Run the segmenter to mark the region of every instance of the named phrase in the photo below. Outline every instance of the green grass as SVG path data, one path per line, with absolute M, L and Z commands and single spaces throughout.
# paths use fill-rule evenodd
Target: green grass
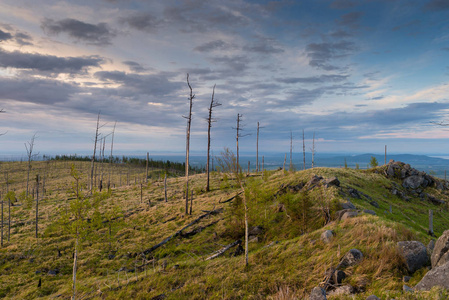
M 195 192 L 193 215 L 184 215 L 185 200 L 183 199 L 184 179 L 169 178 L 168 203 L 163 201 L 163 181 L 151 181 L 143 186 L 143 203 L 140 202 L 140 183 L 113 188 L 111 194 L 103 194 L 99 199 L 99 209 L 103 222 L 81 240 L 77 278 L 77 297 L 85 299 L 109 299 L 126 298 L 145 299 L 164 294 L 170 299 L 260 299 L 270 297 L 274 299 L 301 299 L 307 296 L 311 289 L 323 281 L 326 269 L 338 264 L 339 259 L 350 249 L 357 248 L 364 254 L 364 260 L 358 265 L 344 270 L 349 276 L 345 281 L 358 289 L 355 299 L 364 299 L 372 293 L 383 299 L 413 299 L 402 291 L 402 277 L 407 273 L 397 254 L 396 243 L 402 240 L 418 240 L 427 245 L 431 237 L 427 235 L 428 209 L 434 210 L 434 230 L 437 236 L 449 227 L 449 214 L 447 206 L 437 206 L 412 196 L 408 202 L 391 194 L 392 182 L 383 175 L 380 167 L 374 170 L 323 168 L 295 172 L 267 171 L 260 175 L 245 178 L 250 227 L 260 225 L 265 229 L 258 241 L 249 244 L 249 267 L 245 269 L 243 256 L 232 257 L 228 253 L 217 259 L 204 261 L 210 254 L 243 236 L 243 205 L 239 199 L 223 204 L 219 202 L 234 196 L 239 190 L 231 177 L 213 173 L 210 192 L 205 193 L 205 174 L 192 175 L 190 185 Z M 59 218 L 70 202 L 67 191 L 71 183 L 70 168 L 65 162 L 59 162 L 48 174 L 47 193 L 40 203 L 39 239 L 34 238 L 34 207 L 14 206 L 12 210 L 12 220 L 25 220 L 25 224 L 12 228 L 10 242 L 4 241 L 4 247 L 0 249 L 0 297 L 11 298 L 70 297 L 74 239 L 60 224 Z M 177 237 L 144 258 L 137 254 L 158 243 L 209 210 L 223 208 L 224 213 L 209 216 L 190 228 L 186 232 L 213 222 L 217 223 L 190 237 Z M 330 207 L 332 216 L 348 198 L 359 209 L 375 210 L 377 216 L 362 214 L 355 218 L 339 222 L 334 221 L 324 226 L 323 206 Z M 292 192 L 287 186 L 303 185 L 309 181 L 313 174 L 328 178 L 335 176 L 341 181 L 341 187 L 317 187 L 305 193 Z M 19 162 L 0 165 L 10 170 L 17 192 L 21 192 L 23 176 L 18 170 L 24 171 Z M 414 295 L 423 299 L 437 299 L 446 295 L 446 291 L 434 290 Z M 336 235 L 330 244 L 320 242 L 320 234 L 326 229 L 332 229 Z M 447 193 L 428 187 L 425 192 L 447 201 Z M 348 191 L 351 187 L 372 198 L 350 198 Z M 410 286 L 414 285 L 425 275 L 425 270 L 420 270 L 413 275 Z M 113 214 L 122 216 L 111 222 L 111 237 L 107 217 Z M 56 276 L 48 275 L 48 270 L 59 270 Z M 379 204 L 379 209 L 369 204 L 372 200 Z M 36 287 L 40 278 L 43 286 Z M 130 170 L 139 175 L 140 170 Z

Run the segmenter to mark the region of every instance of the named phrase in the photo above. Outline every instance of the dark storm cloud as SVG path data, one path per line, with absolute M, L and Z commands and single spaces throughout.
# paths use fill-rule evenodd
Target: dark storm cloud
M 101 71 L 94 73 L 95 77 L 103 81 L 121 85 L 120 88 L 116 89 L 117 93 L 124 96 L 129 97 L 139 96 L 139 94 L 151 95 L 156 97 L 176 94 L 179 90 L 183 88 L 184 84 L 180 82 L 174 82 L 169 80 L 169 76 L 165 74 L 151 75 L 132 74 L 118 71 Z
M 215 40 L 203 44 L 194 48 L 195 51 L 202 52 L 208 52 L 224 50 L 232 50 L 237 48 L 237 46 L 236 45 L 225 42 L 222 40 Z
M 126 65 L 130 68 L 131 71 L 138 73 L 144 72 L 150 70 L 147 68 L 145 68 L 140 64 L 136 62 L 132 61 L 123 61 L 122 63 Z
M 152 13 L 146 12 L 137 12 L 139 13 L 134 13 L 121 19 L 121 22 L 124 23 L 128 24 L 131 28 L 136 29 L 142 31 L 153 33 L 157 31 L 158 27 L 159 29 L 163 22 L 163 21 L 154 16 Z
M 8 32 L 7 32 L 0 30 L 0 43 L 1 41 L 5 41 L 11 39 L 12 39 L 12 35 Z
M 340 19 L 336 21 L 339 25 L 345 26 L 353 28 L 358 28 L 360 20 L 364 13 L 362 12 L 352 12 L 342 15 Z
M 315 67 L 319 69 L 323 69 L 328 71 L 341 69 L 340 67 L 332 65 L 328 62 L 333 59 L 345 57 L 357 49 L 354 43 L 347 41 L 339 41 L 341 42 L 333 43 L 324 42 L 322 43 L 311 43 L 306 46 L 307 56 L 310 58 L 309 65 Z
M 350 76 L 348 75 L 338 75 L 332 74 L 334 75 L 324 75 L 309 77 L 291 77 L 281 78 L 277 79 L 278 82 L 290 84 L 303 83 L 311 83 L 315 84 L 317 83 L 338 82 L 344 81 Z
M 352 0 L 336 0 L 331 3 L 330 7 L 334 9 L 346 9 L 351 8 L 356 6 L 356 2 Z
M 41 24 L 41 28 L 48 34 L 53 35 L 57 35 L 61 33 L 67 33 L 71 38 L 91 44 L 102 46 L 111 44 L 111 39 L 116 35 L 114 31 L 110 29 L 107 23 L 102 22 L 97 24 L 93 24 L 87 23 L 71 18 L 67 18 L 62 20 L 56 21 L 52 19 L 45 18 Z
M 449 1 L 445 0 L 431 0 L 424 6 L 425 10 L 434 11 L 448 10 L 449 8 Z
M 11 52 L 7 52 L 0 48 L 0 67 L 3 68 L 27 69 L 39 72 L 60 73 L 78 73 L 84 71 L 90 67 L 99 67 L 104 60 L 98 56 L 78 57 L 59 57 L 51 55 L 45 55 L 34 53 L 25 53 L 17 51 Z
M 19 82 L 19 80 L 4 78 L 0 78 L 0 89 L 2 92 L 0 95 L 0 99 L 17 101 L 51 105 L 56 103 L 67 102 L 73 94 L 79 91 L 78 87 L 73 85 L 57 81 L 40 79 L 22 78 Z

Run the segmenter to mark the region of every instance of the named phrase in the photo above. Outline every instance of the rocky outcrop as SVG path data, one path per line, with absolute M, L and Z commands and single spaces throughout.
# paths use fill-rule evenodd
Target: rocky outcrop
M 392 160 L 386 165 L 386 173 L 387 177 L 392 178 L 400 179 L 403 181 L 402 186 L 407 189 L 413 189 L 413 190 L 421 188 L 425 188 L 433 185 L 437 181 L 433 177 L 428 175 L 424 172 L 419 171 L 413 168 L 408 164 L 401 162 L 396 162 Z
M 340 182 L 337 177 L 331 177 L 331 178 L 324 180 L 324 185 L 327 187 L 334 186 L 338 187 L 340 186 Z
M 428 264 L 429 260 L 426 247 L 421 242 L 417 241 L 402 241 L 397 243 L 398 245 L 398 252 L 401 258 L 403 259 L 408 271 L 412 273 L 425 266 Z
M 321 234 L 320 240 L 321 239 L 325 244 L 326 242 L 326 244 L 331 242 L 334 236 L 334 232 L 331 230 L 327 230 L 325 231 Z
M 342 221 L 350 218 L 356 217 L 358 214 L 358 212 L 356 211 L 348 211 L 344 213 L 341 217 L 341 219 Z
M 431 257 L 431 263 L 433 268 L 436 267 L 440 266 L 444 264 L 449 261 L 449 230 L 446 230 L 438 239 L 435 244 Z
M 440 266 L 433 268 L 428 272 L 426 274 L 419 283 L 415 286 L 415 290 L 423 290 L 427 291 L 431 289 L 431 288 L 435 286 L 439 286 L 446 289 L 449 289 L 449 262 L 447 262 Z
M 317 287 L 313 288 L 309 297 L 309 300 L 327 300 L 326 293 L 324 289 L 320 287 Z

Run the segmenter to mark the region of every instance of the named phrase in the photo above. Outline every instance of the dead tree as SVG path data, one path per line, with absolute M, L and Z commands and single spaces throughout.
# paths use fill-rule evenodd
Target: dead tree
M 302 133 L 303 147 L 303 167 L 305 171 L 306 169 L 306 165 L 305 150 L 305 141 L 304 128 Z
M 259 122 L 257 122 L 257 131 L 256 148 L 256 173 L 260 172 L 259 171 L 258 153 L 259 136 Z
M 4 202 L 2 198 L 1 200 L 1 192 L 0 192 L 1 208 L 1 247 L 3 247 L 3 231 L 4 223 L 3 206 Z
M 39 175 L 36 175 L 36 213 L 35 230 L 35 238 L 38 238 L 38 221 L 39 209 L 38 211 L 39 205 Z
M 239 138 L 244 137 L 250 135 L 248 134 L 241 134 L 241 131 L 243 131 L 243 129 L 240 124 L 243 116 L 238 113 L 236 121 L 237 121 L 237 127 L 233 129 L 236 129 L 236 165 L 238 172 L 239 173 L 240 173 L 239 154 Z
M 148 183 L 148 176 L 149 172 L 148 174 L 149 160 L 149 152 L 147 152 L 146 157 L 146 178 L 145 182 Z
M 94 145 L 93 154 L 91 162 L 91 169 L 90 188 L 90 192 L 92 195 L 94 184 L 94 170 L 96 153 L 97 143 L 99 135 L 100 135 L 99 130 L 102 126 L 100 126 L 100 111 L 98 114 L 96 126 L 96 131 L 94 139 Z
M 29 177 L 31 169 L 31 162 L 34 155 L 35 156 L 39 154 L 35 154 L 33 155 L 33 150 L 36 136 L 36 132 L 32 137 L 30 141 L 30 142 L 25 143 L 25 147 L 27 152 L 28 161 L 27 174 L 26 191 L 26 195 L 28 198 L 29 190 Z
M 208 125 L 208 138 L 207 159 L 207 165 L 206 167 L 207 177 L 206 192 L 210 191 L 210 165 L 209 167 L 210 159 L 210 151 L 211 131 L 211 127 L 213 122 L 216 122 L 216 120 L 212 118 L 212 112 L 213 108 L 217 107 L 222 105 L 222 104 L 218 102 L 214 102 L 214 98 L 215 90 L 216 85 L 214 85 L 209 110 L 209 115 L 207 119 Z
M 189 75 L 187 72 L 187 84 L 190 90 L 190 94 L 188 98 L 189 102 L 189 115 L 187 116 L 182 116 L 187 120 L 186 141 L 186 157 L 185 170 L 186 182 L 185 201 L 186 199 L 185 208 L 185 213 L 187 216 L 188 212 L 188 208 L 189 202 L 188 203 L 189 193 L 189 156 L 190 136 L 190 132 L 192 116 L 192 112 L 193 100 L 195 96 L 193 92 L 192 88 L 189 82 Z
M 311 167 L 313 170 L 314 166 L 314 157 L 316 152 L 315 143 L 315 131 L 313 134 L 312 146 L 311 151 L 312 156 Z
M 108 189 L 109 189 L 111 185 L 111 181 L 113 158 L 113 149 L 114 137 L 116 125 L 117 122 L 115 122 L 112 133 L 111 148 L 110 156 L 109 167 L 109 172 Z
M 292 173 L 293 170 L 293 166 L 292 157 L 293 144 L 292 132 L 292 130 L 290 133 L 290 160 L 289 169 Z

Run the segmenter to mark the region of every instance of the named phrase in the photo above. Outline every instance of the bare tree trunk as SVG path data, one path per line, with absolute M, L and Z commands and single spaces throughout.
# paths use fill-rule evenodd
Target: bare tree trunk
M 38 238 L 38 221 L 39 209 L 38 211 L 39 205 L 39 175 L 36 175 L 36 213 L 35 230 L 35 238 Z
M 264 156 L 262 156 L 262 173 L 265 169 L 264 168 Z
M 210 191 L 210 168 L 209 164 L 210 160 L 210 152 L 211 132 L 211 127 L 213 122 L 215 122 L 215 121 L 212 117 L 212 112 L 213 108 L 214 108 L 221 105 L 220 103 L 216 102 L 214 102 L 214 98 L 215 90 L 216 85 L 214 85 L 209 110 L 209 116 L 207 120 L 208 124 L 208 138 L 207 159 L 207 166 L 206 164 L 207 180 L 206 191 Z
M 109 172 L 108 189 L 109 189 L 111 185 L 112 168 L 113 164 L 113 149 L 114 137 L 116 125 L 117 122 L 115 122 L 114 127 L 112 133 L 111 148 L 110 157 L 109 168 Z
M 26 149 L 27 153 L 28 161 L 27 173 L 26 190 L 26 195 L 28 198 L 29 190 L 29 177 L 31 169 L 31 162 L 33 155 L 33 151 L 36 134 L 34 134 L 31 139 L 30 142 L 26 143 L 25 144 Z
M 165 202 L 168 202 L 167 195 L 167 175 L 165 172 L 164 183 L 164 194 Z
M 91 175 L 90 189 L 90 193 L 92 194 L 94 186 L 94 171 L 96 150 L 99 133 L 98 132 L 100 127 L 99 123 L 100 119 L 100 111 L 98 114 L 96 126 L 96 131 L 94 141 L 94 145 L 93 154 L 91 162 L 91 172 L 90 177 Z
M 306 165 L 305 150 L 305 141 L 304 128 L 303 130 L 302 138 L 303 140 L 303 167 L 305 171 L 306 169 Z
M 77 259 L 78 241 L 78 232 L 77 230 L 77 235 L 75 245 L 74 257 L 73 268 L 73 273 L 72 278 L 73 286 L 72 284 L 73 293 L 72 300 L 75 300 L 76 292 L 76 281 L 77 263 Z
M 287 153 L 285 153 L 284 161 L 283 166 L 283 170 L 285 170 L 286 161 Z
M 1 247 L 3 247 L 3 233 L 4 223 L 3 206 L 4 202 L 2 198 L 1 200 L 1 193 L 0 191 L 1 207 Z
M 192 112 L 193 100 L 195 96 L 193 92 L 192 88 L 189 82 L 189 75 L 187 72 L 187 84 L 190 90 L 190 95 L 188 99 L 189 101 L 189 113 L 188 117 L 184 117 L 187 119 L 186 141 L 186 161 L 185 165 L 186 187 L 186 191 L 185 196 L 186 200 L 185 207 L 185 212 L 186 216 L 188 213 L 188 209 L 189 183 L 189 158 L 190 136 L 190 132 L 192 116 Z

